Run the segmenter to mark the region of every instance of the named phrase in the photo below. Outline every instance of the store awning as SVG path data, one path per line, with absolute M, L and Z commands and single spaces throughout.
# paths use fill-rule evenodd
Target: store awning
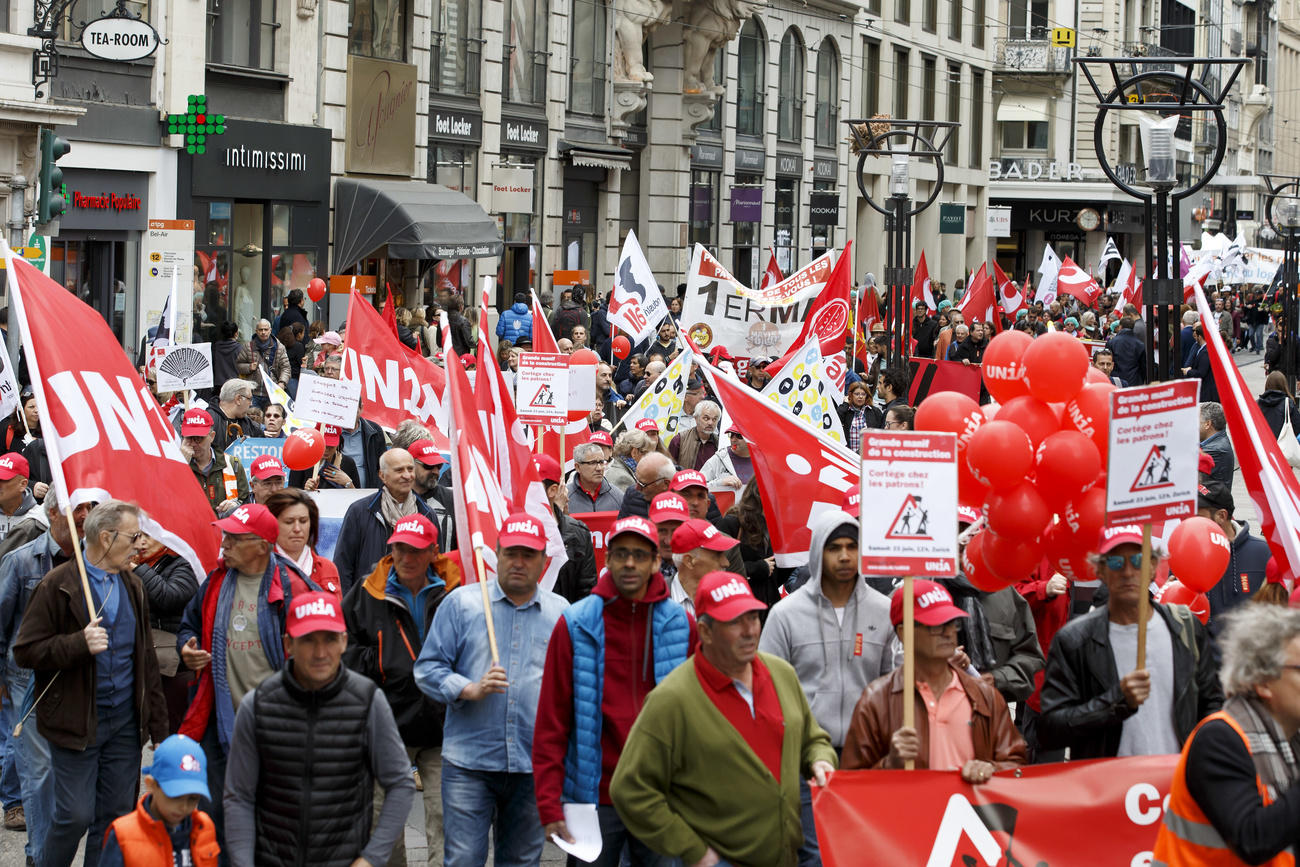
M 575 166 L 619 171 L 631 168 L 633 152 L 621 147 L 605 145 L 559 141 L 557 151 Z
M 388 258 L 400 259 L 484 258 L 502 255 L 503 246 L 497 223 L 481 206 L 464 195 L 440 185 L 410 181 L 388 181 L 340 177 L 335 184 L 335 220 L 333 273 L 342 272 L 382 246 L 388 245 Z
M 997 121 L 1001 122 L 1010 121 L 1045 121 L 1049 119 L 1049 104 L 1048 97 L 1020 95 L 1006 95 L 997 110 Z

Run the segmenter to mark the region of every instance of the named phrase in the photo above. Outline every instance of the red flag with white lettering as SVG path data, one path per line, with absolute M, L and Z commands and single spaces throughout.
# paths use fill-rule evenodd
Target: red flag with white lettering
M 849 323 L 851 310 L 850 303 L 852 283 L 851 270 L 851 241 L 848 241 L 839 255 L 824 287 L 809 307 L 801 329 L 796 339 L 781 357 L 770 365 L 773 375 L 814 336 L 818 337 L 823 357 L 843 353 L 845 336 Z
M 219 534 L 211 525 L 213 511 L 179 447 L 179 439 L 101 315 L 55 282 L 4 248 L 10 293 L 37 400 L 53 482 L 61 504 L 77 504 L 114 498 L 134 502 L 142 508 L 141 529 L 185 558 L 198 576 L 204 576 L 217 564 Z
M 1094 278 L 1067 256 L 1063 261 L 1057 276 L 1057 292 L 1071 295 L 1088 307 L 1093 307 L 1103 291 Z
M 380 315 L 366 299 L 354 290 L 351 295 L 347 317 L 348 329 L 342 374 L 343 379 L 362 382 L 362 416 L 389 430 L 394 430 L 405 420 L 414 419 L 429 430 L 439 450 L 448 450 L 446 411 L 443 404 L 446 387 L 446 375 L 441 367 L 401 344 Z

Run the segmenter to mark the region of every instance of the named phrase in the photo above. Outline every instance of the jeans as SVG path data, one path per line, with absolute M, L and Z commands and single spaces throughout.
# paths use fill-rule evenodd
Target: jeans
M 443 805 L 444 867 L 484 867 L 488 853 L 488 830 L 492 830 L 495 843 L 495 864 L 499 867 L 532 867 L 540 862 L 544 842 L 543 831 L 539 822 L 531 774 L 469 770 L 443 759 L 441 790 Z
M 801 777 L 799 782 L 801 807 L 800 812 L 801 823 L 803 832 L 803 842 L 798 851 L 798 867 L 821 867 L 819 846 L 812 808 L 811 789 L 808 781 Z
M 53 779 L 53 816 L 40 867 L 70 867 L 82 836 L 87 838 L 84 867 L 97 867 L 104 834 L 110 822 L 134 809 L 141 768 L 141 747 L 137 715 L 133 703 L 129 701 L 113 710 L 99 709 L 94 743 L 83 750 L 74 750 L 50 744 Z
M 213 821 L 218 843 L 221 847 L 220 864 L 228 863 L 225 852 L 223 796 L 224 790 L 224 781 L 227 765 L 227 758 L 220 744 L 216 717 L 214 712 L 211 717 L 201 740 L 201 745 L 207 760 L 207 781 L 211 800 L 201 799 L 199 809 L 207 813 Z
M 27 831 L 25 853 L 37 863 L 41 862 L 41 852 L 49 836 L 51 818 L 53 811 L 53 786 L 49 743 L 39 732 L 34 715 L 24 723 L 21 735 L 10 740 L 15 746 L 17 771 L 20 779 Z M 19 702 L 11 717 L 4 718 L 0 723 L 9 733 L 33 704 L 34 678 L 25 670 L 16 670 L 11 667 L 8 681 L 12 696 Z
M 0 720 L 13 721 L 5 726 L 0 733 L 0 805 L 6 810 L 22 805 L 21 783 L 16 766 L 16 746 L 11 733 L 18 720 L 14 715 L 12 697 L 6 696 L 0 704 Z
M 1252 330 L 1253 340 L 1253 349 L 1256 355 L 1262 352 L 1265 346 L 1265 336 L 1264 338 L 1265 325 L 1261 323 L 1254 326 Z
M 637 838 L 629 833 L 612 805 L 599 805 L 597 810 L 602 840 L 602 851 L 592 864 L 596 867 L 618 867 L 623 862 L 635 867 L 681 867 L 680 859 L 655 853 Z M 568 864 L 577 867 L 584 863 L 569 855 Z M 629 858 L 621 860 L 625 845 Z

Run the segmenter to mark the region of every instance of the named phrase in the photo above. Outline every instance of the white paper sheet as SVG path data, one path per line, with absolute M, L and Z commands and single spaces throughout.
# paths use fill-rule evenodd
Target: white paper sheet
M 563 803 L 564 819 L 570 835 L 576 842 L 567 843 L 555 835 L 551 836 L 552 841 L 561 849 L 583 861 L 592 862 L 599 856 L 602 850 L 602 840 L 596 804 L 588 804 Z

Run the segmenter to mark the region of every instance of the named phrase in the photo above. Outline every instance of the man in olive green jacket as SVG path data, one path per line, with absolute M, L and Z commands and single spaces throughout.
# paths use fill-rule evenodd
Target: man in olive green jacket
M 627 739 L 610 786 L 612 800 L 630 833 L 661 854 L 682 858 L 687 865 L 744 864 L 795 865 L 801 840 L 799 781 L 802 773 L 824 786 L 837 758 L 827 733 L 816 723 L 793 668 L 778 657 L 758 653 L 759 611 L 767 607 L 753 597 L 745 577 L 727 572 L 711 572 L 700 580 L 695 599 L 700 651 L 675 669 L 650 694 Z

